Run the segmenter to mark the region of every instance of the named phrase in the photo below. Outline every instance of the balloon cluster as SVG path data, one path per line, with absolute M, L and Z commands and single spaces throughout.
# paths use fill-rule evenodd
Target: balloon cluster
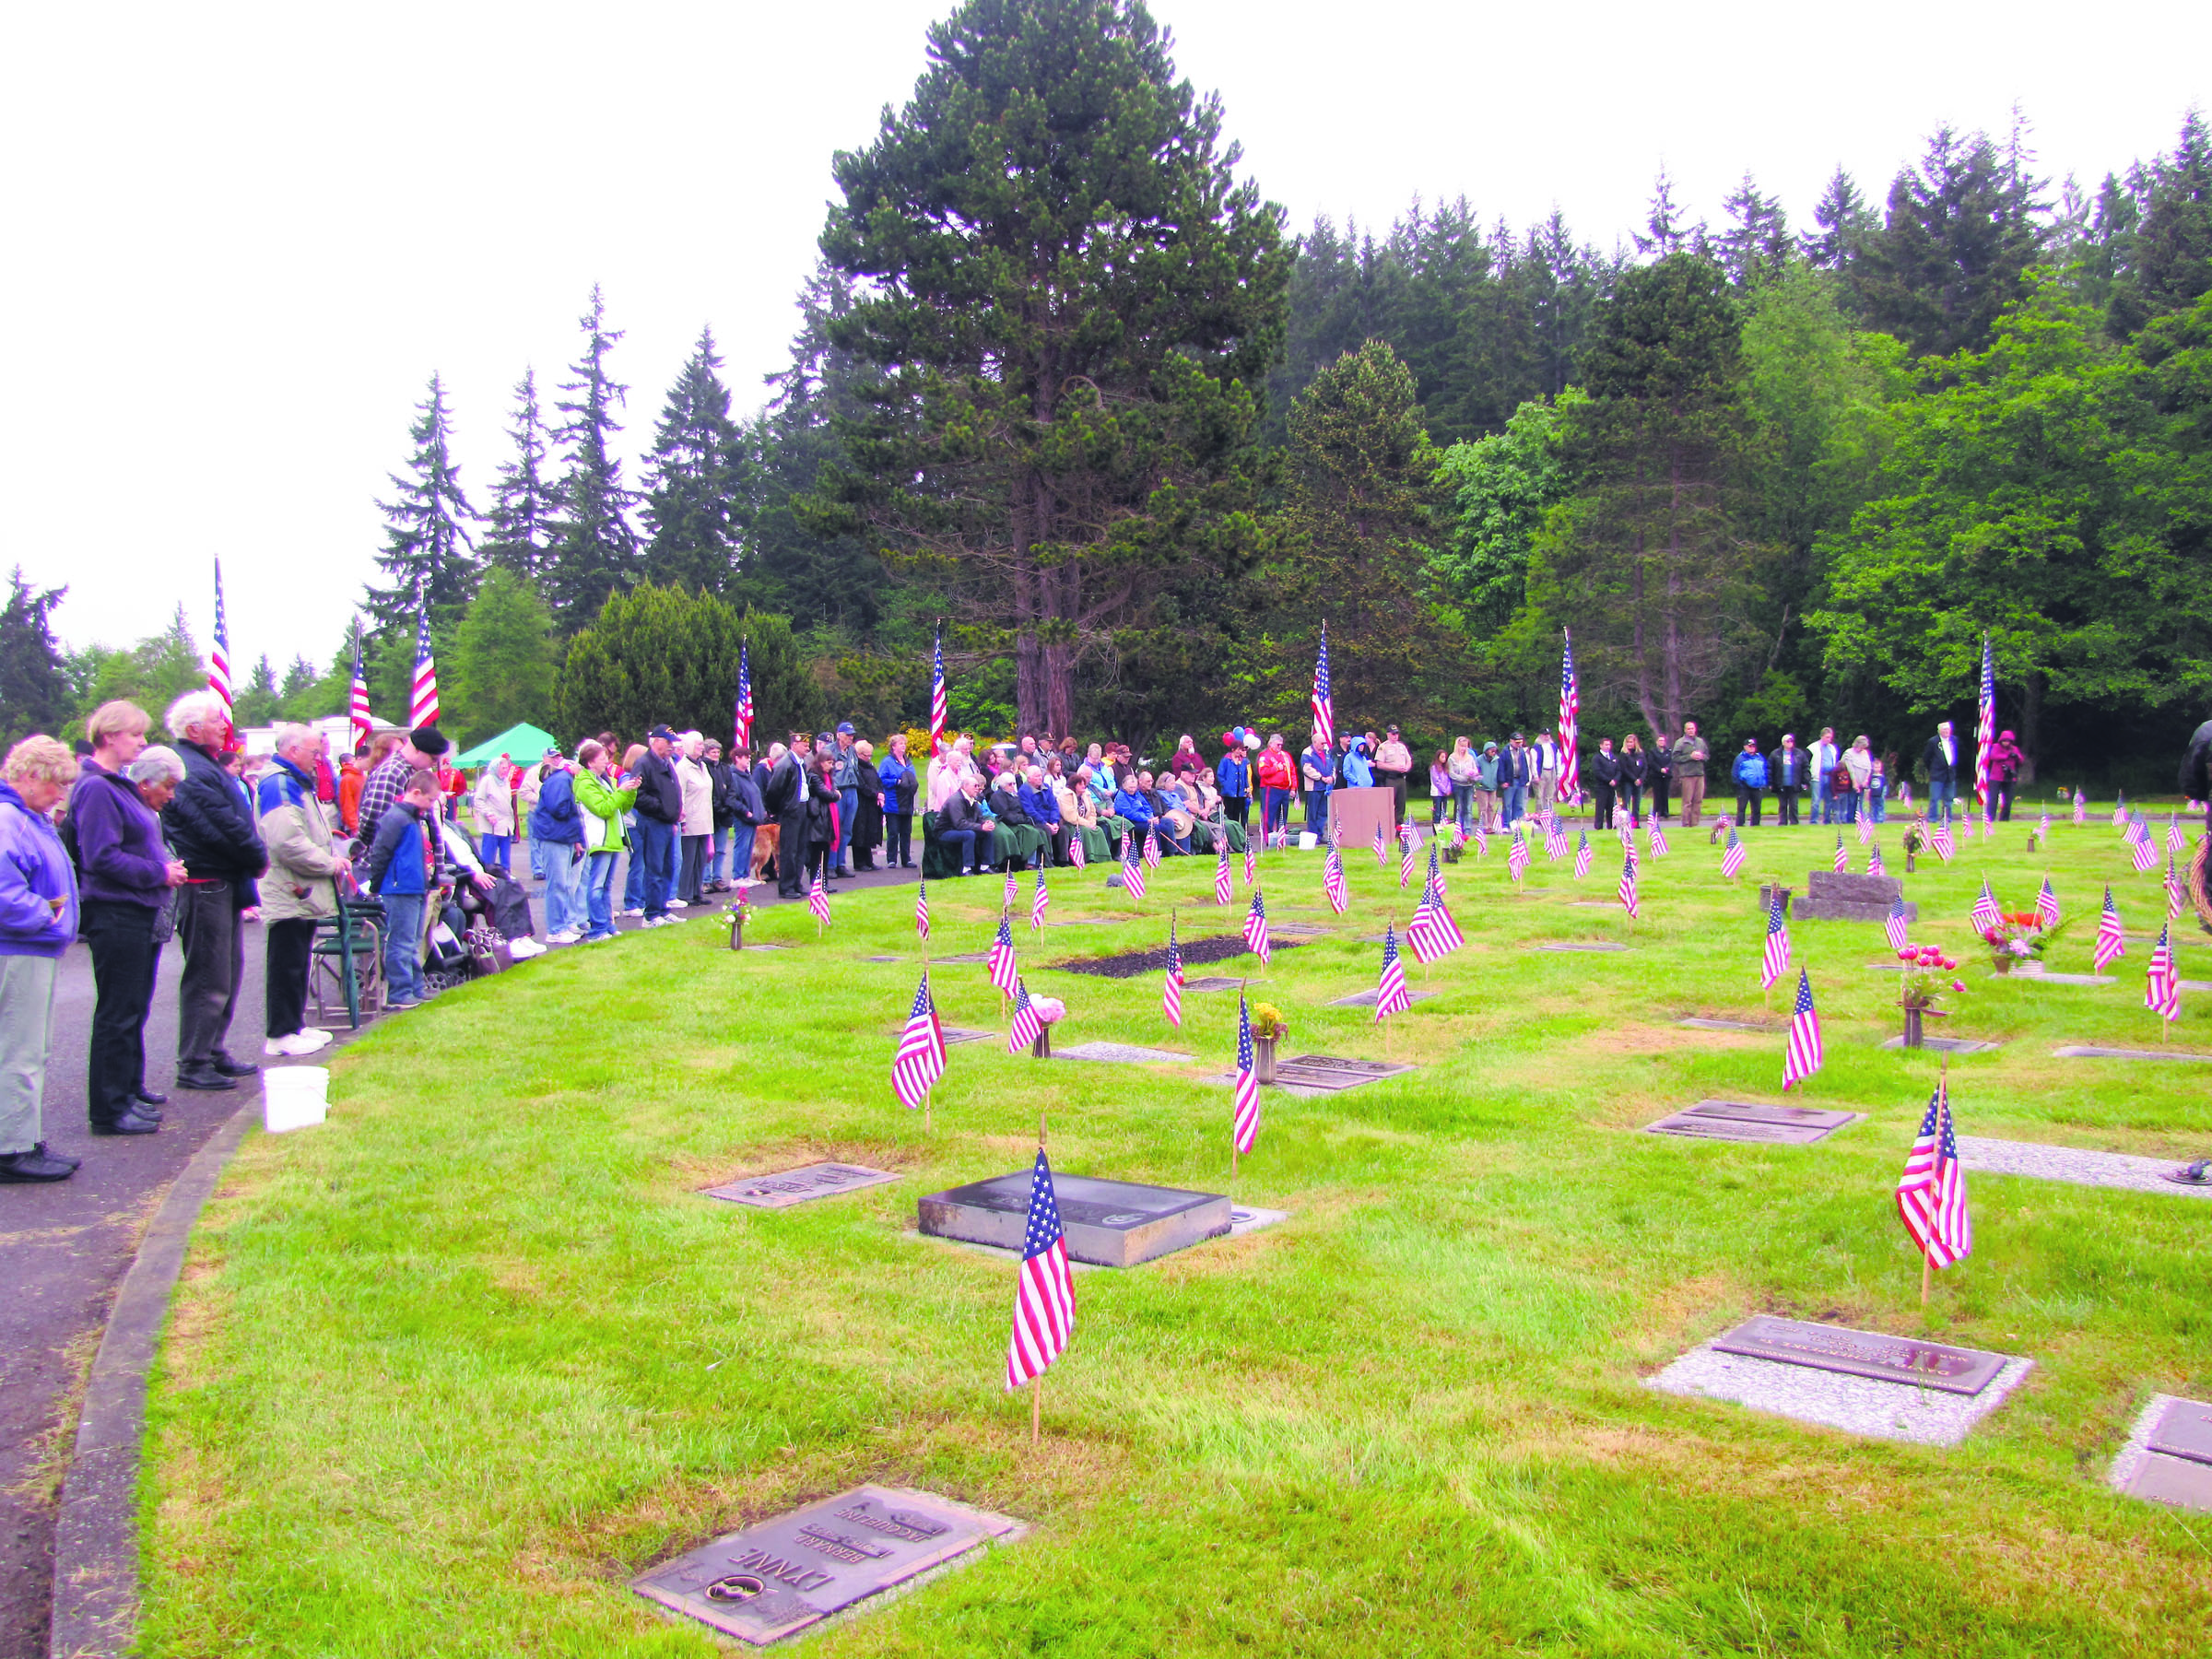
M 1262 747 L 1262 738 L 1256 731 L 1247 727 L 1238 726 L 1222 735 L 1222 743 L 1226 748 L 1234 748 L 1240 746 L 1248 750 L 1256 751 Z

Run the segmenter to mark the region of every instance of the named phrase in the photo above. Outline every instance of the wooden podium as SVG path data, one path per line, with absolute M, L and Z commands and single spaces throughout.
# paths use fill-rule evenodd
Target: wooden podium
M 1394 795 L 1389 787 L 1347 787 L 1332 790 L 1328 803 L 1330 828 L 1340 849 L 1347 851 L 1372 846 L 1379 828 L 1386 842 L 1395 842 Z

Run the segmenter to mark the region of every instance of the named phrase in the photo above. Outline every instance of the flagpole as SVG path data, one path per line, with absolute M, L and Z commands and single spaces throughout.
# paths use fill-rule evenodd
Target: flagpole
M 933 1130 L 934 1083 L 924 1093 L 924 1125 L 925 1140 L 931 1137 Z M 925 981 L 930 968 L 930 959 L 927 941 L 925 936 L 922 942 Z M 941 1019 L 938 1023 L 938 1034 L 940 1046 L 942 1041 Z M 933 1020 L 935 1015 L 933 993 L 931 1000 Z

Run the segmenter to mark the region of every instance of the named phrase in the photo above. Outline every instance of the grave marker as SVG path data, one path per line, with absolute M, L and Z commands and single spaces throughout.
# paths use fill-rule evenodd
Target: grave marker
M 1225 1195 L 1054 1173 L 1054 1189 L 1068 1254 L 1075 1261 L 1112 1267 L 1131 1266 L 1231 1230 L 1231 1205 Z M 963 1241 L 1019 1252 L 1024 1242 L 1032 1174 L 1025 1171 L 924 1196 L 919 1202 L 920 1230 L 926 1235 Z
M 2138 1418 L 2134 1432 L 2113 1462 L 2110 1477 L 2112 1488 L 2124 1494 L 2194 1511 L 2212 1512 L 2212 1405 L 2155 1394 Z
M 1863 1118 L 1865 1113 L 1708 1100 L 1644 1126 L 1644 1133 L 1708 1139 L 1786 1145 L 1810 1145 Z
M 1537 947 L 1540 950 L 1549 952 L 1616 952 L 1629 950 L 1629 946 L 1616 942 L 1594 941 L 1590 942 L 1549 942 Z
M 1357 993 L 1333 1000 L 1327 1006 L 1344 1007 L 1371 1007 L 1377 1002 L 1379 992 L 1374 986 Z M 1429 999 L 1439 993 L 1424 990 L 1409 991 L 1409 1001 L 1416 1002 Z
M 727 1184 L 703 1189 L 703 1195 L 756 1207 L 782 1208 L 811 1200 L 902 1179 L 899 1174 L 861 1166 L 825 1162 L 776 1172 L 741 1178 Z
M 1932 1053 L 1965 1055 L 1992 1052 L 2003 1047 L 2003 1040 L 1972 1040 L 1928 1036 L 1924 1038 L 1921 1048 Z M 1907 1047 L 1902 1035 L 1887 1040 L 1882 1045 L 1885 1050 L 1899 1051 Z
M 2082 1045 L 2067 1045 L 2053 1050 L 2054 1056 L 2117 1059 L 2134 1061 L 2193 1062 L 2196 1063 L 2212 1062 L 2212 1054 L 2159 1050 L 2133 1049 Z
M 1967 1395 L 1979 1394 L 2007 1363 L 2007 1356 L 1887 1335 L 1759 1314 L 1712 1342 L 1713 1350 Z
M 1792 903 L 1790 920 L 1835 919 L 1881 923 L 1888 919 L 1892 899 L 1902 898 L 1902 880 L 1888 876 L 1817 870 L 1808 874 L 1806 896 Z M 1907 922 L 1917 921 L 1917 903 L 1906 901 L 1903 906 Z
M 1188 1063 L 1192 1058 L 1190 1054 L 1105 1041 L 1091 1041 L 1055 1051 L 1054 1057 L 1105 1064 L 1143 1064 Z

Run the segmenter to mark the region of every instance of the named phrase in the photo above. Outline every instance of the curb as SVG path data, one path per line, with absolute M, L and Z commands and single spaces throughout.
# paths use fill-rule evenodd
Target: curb
M 144 1430 L 147 1385 L 193 1228 L 262 1102 L 258 1088 L 197 1151 L 172 1182 L 124 1277 L 89 1374 L 68 1472 L 63 1484 L 54 1531 L 50 1659 L 120 1659 L 134 1646 L 138 1608 L 137 1488 Z

